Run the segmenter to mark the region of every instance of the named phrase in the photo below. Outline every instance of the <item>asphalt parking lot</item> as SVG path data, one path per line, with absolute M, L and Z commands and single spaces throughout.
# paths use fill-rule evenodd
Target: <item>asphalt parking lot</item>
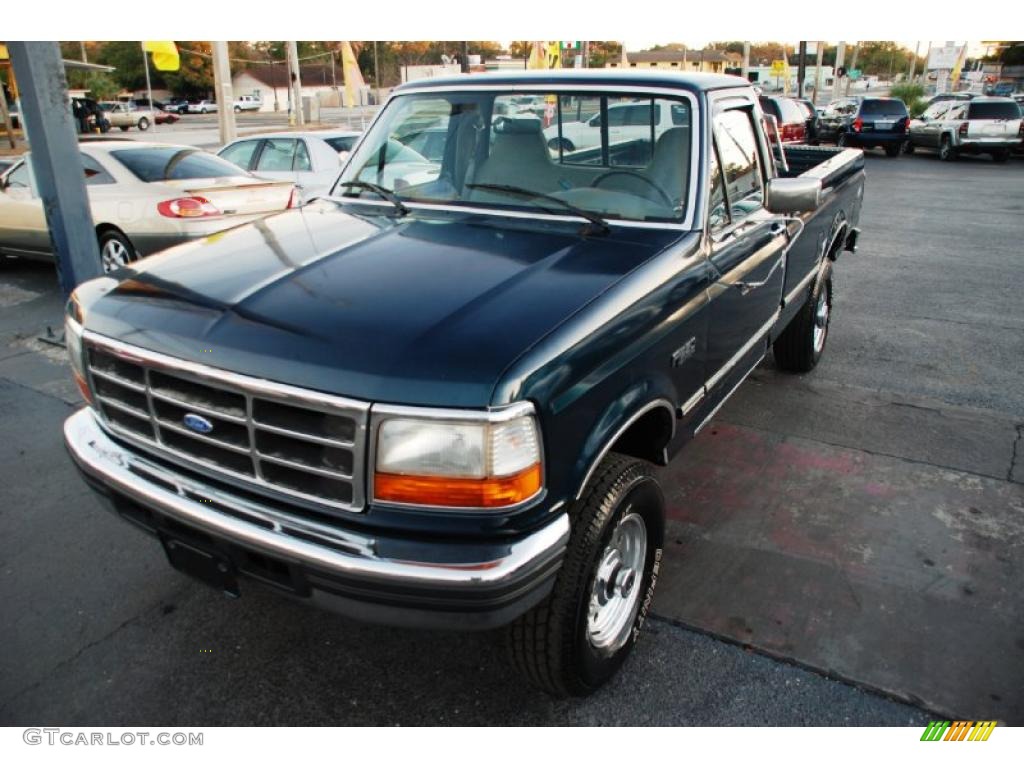
M 927 723 L 930 713 L 1024 724 L 1024 568 L 1024 319 L 1019 262 L 1024 233 L 1024 160 L 996 166 L 986 158 L 946 164 L 931 156 L 889 158 L 869 152 L 861 250 L 838 262 L 832 333 L 823 363 L 809 376 L 783 377 L 767 360 L 703 435 L 667 468 L 671 544 L 650 630 L 615 682 L 587 701 L 554 701 L 529 689 L 504 666 L 497 637 L 402 631 L 356 624 L 254 588 L 233 602 L 177 574 L 163 560 L 158 545 L 110 516 L 86 491 L 61 447 L 60 425 L 79 400 L 57 352 L 34 338 L 61 316 L 51 268 L 11 261 L 0 263 L 0 586 L 5 611 L 0 624 L 0 724 L 55 724 L 450 724 L 903 725 Z

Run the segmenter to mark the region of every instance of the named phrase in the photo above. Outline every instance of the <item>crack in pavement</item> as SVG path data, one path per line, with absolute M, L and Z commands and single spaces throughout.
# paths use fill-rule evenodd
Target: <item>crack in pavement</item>
M 1009 467 L 1007 473 L 1006 479 L 1011 482 L 1018 482 L 1013 477 L 1020 453 L 1019 449 L 1024 441 L 1024 424 L 1017 424 L 1016 427 L 1017 436 L 1013 444 L 1012 454 Z
M 0 715 L 6 714 L 9 707 L 23 696 L 38 688 L 54 677 L 60 668 L 73 664 L 78 659 L 89 650 L 104 643 L 113 637 L 123 629 L 139 620 L 145 615 L 166 603 L 175 601 L 189 591 L 194 585 L 189 583 L 180 589 L 176 590 L 169 596 L 160 598 L 155 604 L 145 606 L 134 615 L 126 619 L 108 633 L 84 645 L 68 658 L 58 661 L 36 681 L 22 688 L 0 704 Z

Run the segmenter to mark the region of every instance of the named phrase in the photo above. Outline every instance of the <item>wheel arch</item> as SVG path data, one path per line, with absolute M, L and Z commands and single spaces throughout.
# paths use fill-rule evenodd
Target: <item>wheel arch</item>
M 577 473 L 578 484 L 573 498 L 580 499 L 596 469 L 607 455 L 613 451 L 662 465 L 668 462 L 667 450 L 676 430 L 676 407 L 666 395 L 640 392 L 633 388 L 609 406 L 598 420 L 585 442 Z

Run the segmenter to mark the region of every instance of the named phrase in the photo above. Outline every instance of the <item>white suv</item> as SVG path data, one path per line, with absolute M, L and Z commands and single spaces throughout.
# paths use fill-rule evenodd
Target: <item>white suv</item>
M 910 124 L 904 150 L 910 154 L 917 148 L 925 147 L 937 149 L 941 159 L 950 161 L 962 154 L 989 154 L 995 162 L 1006 162 L 1012 150 L 1019 147 L 1024 139 L 1024 125 L 1021 118 L 1021 108 L 1012 98 L 994 97 L 978 97 L 968 101 L 952 101 L 938 102 L 930 106 L 919 119 L 913 120 Z

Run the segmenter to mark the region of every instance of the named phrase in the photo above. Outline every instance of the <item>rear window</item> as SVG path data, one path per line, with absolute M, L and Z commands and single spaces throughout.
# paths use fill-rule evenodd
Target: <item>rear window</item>
M 331 148 L 338 152 L 347 151 L 351 151 L 353 145 L 354 145 L 356 137 L 332 137 L 324 139 L 324 140 Z
M 247 175 L 244 170 L 216 156 L 194 149 L 170 147 L 119 150 L 112 151 L 111 155 L 125 166 L 131 173 L 144 182 L 156 182 L 168 180 L 183 180 L 201 178 L 214 178 Z
M 896 99 L 867 99 L 862 102 L 860 113 L 865 116 L 907 116 L 907 111 L 903 101 Z
M 972 101 L 969 108 L 968 119 L 993 119 L 991 120 L 1019 119 L 1021 115 L 1020 107 L 1015 102 L 984 102 Z
M 795 101 L 787 99 L 780 99 L 778 102 L 781 112 L 781 122 L 790 124 L 793 123 L 803 123 L 807 118 L 805 112 L 799 107 Z

